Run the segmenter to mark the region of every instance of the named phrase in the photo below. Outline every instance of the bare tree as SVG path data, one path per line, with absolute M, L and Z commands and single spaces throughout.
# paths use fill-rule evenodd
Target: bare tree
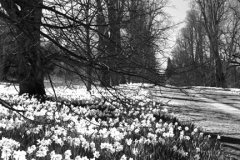
M 240 34 L 239 15 L 239 2 L 235 1 L 215 1 L 213 0 L 209 1 L 195 1 L 191 9 L 188 13 L 186 21 L 187 22 L 186 27 L 183 28 L 178 38 L 175 49 L 174 47 L 173 53 L 172 64 L 180 72 L 177 72 L 181 78 L 187 82 L 185 84 L 197 85 L 206 85 L 224 87 L 228 86 L 235 87 L 239 86 L 238 76 L 239 77 L 238 69 L 239 61 L 239 38 Z M 198 84 L 196 80 L 202 80 Z
M 239 65 L 238 59 L 239 59 L 239 49 L 240 28 L 240 13 L 239 6 L 240 8 L 240 3 L 236 1 L 230 1 L 229 4 L 229 10 L 226 16 L 226 17 L 222 38 L 222 42 L 221 46 L 224 53 L 225 67 L 227 77 L 228 86 L 233 87 L 239 87 L 239 74 L 237 70 L 237 69 Z
M 22 40 L 22 50 L 18 54 L 19 65 L 18 68 L 18 78 L 20 89 L 19 94 L 29 93 L 30 94 L 45 95 L 44 82 L 44 75 L 42 66 L 43 66 L 42 54 L 40 50 L 40 34 L 39 32 L 41 24 L 42 12 L 42 8 L 40 7 L 44 2 L 41 0 L 20 0 L 16 1 L 12 0 L 1 0 L 0 3 L 1 3 L 2 11 L 0 12 L 0 16 L 5 20 L 16 28 L 18 32 L 16 36 L 20 36 Z
M 226 79 L 223 70 L 222 61 L 220 55 L 219 49 L 221 30 L 220 31 L 221 24 L 224 19 L 225 14 L 227 9 L 226 4 L 227 0 L 196 0 L 197 5 L 198 4 L 203 17 L 204 22 L 203 24 L 207 33 L 209 39 L 210 45 L 210 51 L 213 56 L 214 60 L 215 68 L 215 82 L 217 87 L 226 87 Z
M 176 42 L 176 46 L 172 52 L 172 64 L 176 74 L 178 78 L 174 80 L 174 75 L 171 82 L 179 83 L 177 82 L 180 81 L 179 85 L 208 85 L 212 86 L 212 71 L 213 67 L 211 61 L 211 57 L 212 57 L 209 53 L 209 47 L 210 47 L 209 43 L 205 29 L 202 24 L 203 20 L 201 13 L 194 4 L 188 12 L 186 19 L 186 26 L 182 29 Z
M 41 95 L 45 95 L 44 84 L 44 74 L 46 66 L 46 61 L 51 62 L 58 67 L 67 70 L 68 74 L 72 73 L 79 76 L 82 81 L 87 83 L 88 90 L 91 90 L 91 85 L 97 81 L 101 82 L 103 86 L 108 87 L 112 85 L 118 85 L 120 81 L 124 82 L 126 76 L 136 77 L 154 82 L 149 75 L 145 74 L 147 70 L 155 75 L 158 75 L 155 65 L 155 56 L 158 40 L 164 37 L 166 32 L 170 27 L 164 22 L 168 20 L 164 15 L 163 9 L 166 4 L 165 0 L 159 1 L 150 0 L 146 1 L 139 0 L 136 10 L 138 15 L 130 17 L 130 12 L 127 1 L 123 0 L 114 1 L 112 0 L 80 0 L 64 1 L 54 0 L 50 1 L 46 0 L 40 0 L 36 1 L 32 0 L 9 0 L 0 0 L 1 8 L 0 16 L 3 20 L 14 27 L 18 31 L 14 36 L 19 46 L 18 58 L 19 62 L 18 71 L 18 80 L 20 84 L 20 94 L 27 93 Z M 129 41 L 128 35 L 134 30 L 127 30 L 128 26 L 132 26 L 137 21 L 134 41 Z M 55 49 L 51 51 L 43 49 L 46 43 L 53 45 Z M 144 70 L 144 75 L 138 73 Z M 133 68 L 138 68 L 135 72 Z M 130 2 L 131 5 L 136 2 Z M 142 22 L 142 25 L 138 24 Z

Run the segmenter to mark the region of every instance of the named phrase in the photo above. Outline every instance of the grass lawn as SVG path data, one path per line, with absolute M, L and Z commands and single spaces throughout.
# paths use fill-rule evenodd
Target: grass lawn
M 211 160 L 229 159 L 222 153 L 220 141 L 205 134 L 191 123 L 181 123 L 170 113 L 166 110 L 160 102 L 156 102 L 149 98 L 147 91 L 142 88 L 136 89 L 137 84 L 122 87 L 121 91 L 113 91 L 109 92 L 103 89 L 94 89 L 88 93 L 84 88 L 76 86 L 73 90 L 63 87 L 56 88 L 57 96 L 57 100 L 51 95 L 45 103 L 41 103 L 36 100 L 25 95 L 19 96 L 11 90 L 8 92 L 1 89 L 0 98 L 8 102 L 18 112 L 6 108 L 0 105 L 1 109 L 0 118 L 0 137 L 1 159 L 35 159 L 68 160 L 72 159 L 79 160 L 145 160 Z

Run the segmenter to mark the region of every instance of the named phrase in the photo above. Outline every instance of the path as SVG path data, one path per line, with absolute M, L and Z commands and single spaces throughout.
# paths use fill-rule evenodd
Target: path
M 201 89 L 197 88 L 189 89 L 182 89 L 163 87 L 155 87 L 149 89 L 152 94 L 154 98 L 156 98 L 162 101 L 171 112 L 172 110 L 181 121 L 188 121 L 193 122 L 196 126 L 201 127 L 203 131 L 220 135 L 227 138 L 228 143 L 224 143 L 228 146 L 226 149 L 233 154 L 239 155 L 240 160 L 240 98 L 239 94 L 231 92 L 221 91 L 215 91 L 208 89 Z M 237 143 L 239 144 L 232 144 Z

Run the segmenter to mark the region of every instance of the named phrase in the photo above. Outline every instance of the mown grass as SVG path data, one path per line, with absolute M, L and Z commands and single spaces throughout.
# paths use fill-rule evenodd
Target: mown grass
M 212 160 L 227 159 L 221 149 L 221 145 L 216 138 L 214 139 L 209 136 L 204 136 L 203 132 L 190 123 L 181 123 L 159 103 L 147 99 L 130 96 L 130 98 L 120 99 L 112 97 L 107 97 L 76 98 L 76 96 L 72 96 L 59 97 L 57 101 L 53 97 L 48 99 L 45 103 L 41 103 L 35 99 L 27 96 L 21 96 L 5 94 L 1 94 L 0 97 L 9 103 L 15 109 L 22 110 L 25 112 L 18 112 L 12 111 L 1 106 L 0 120 L 1 141 L 0 139 L 1 159 L 76 159 L 119 160 L 153 160 L 157 159 L 166 160 Z

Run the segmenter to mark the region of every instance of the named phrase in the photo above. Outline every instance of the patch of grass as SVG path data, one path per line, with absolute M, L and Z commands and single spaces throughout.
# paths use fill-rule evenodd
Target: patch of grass
M 53 98 L 49 98 L 45 103 L 41 103 L 33 98 L 29 99 L 28 96 L 22 96 L 1 94 L 0 97 L 10 103 L 16 109 L 27 111 L 22 114 L 1 107 L 0 120 L 1 141 L 0 139 L 1 157 L 5 159 L 84 159 L 129 160 L 150 160 L 154 159 L 173 160 L 212 160 L 227 159 L 221 150 L 221 145 L 217 139 L 211 139 L 202 132 L 191 123 L 182 123 L 164 109 L 160 103 L 135 99 L 124 99 L 124 102 L 113 98 L 99 98 L 83 99 L 79 100 L 70 98 L 61 98 L 56 102 Z

